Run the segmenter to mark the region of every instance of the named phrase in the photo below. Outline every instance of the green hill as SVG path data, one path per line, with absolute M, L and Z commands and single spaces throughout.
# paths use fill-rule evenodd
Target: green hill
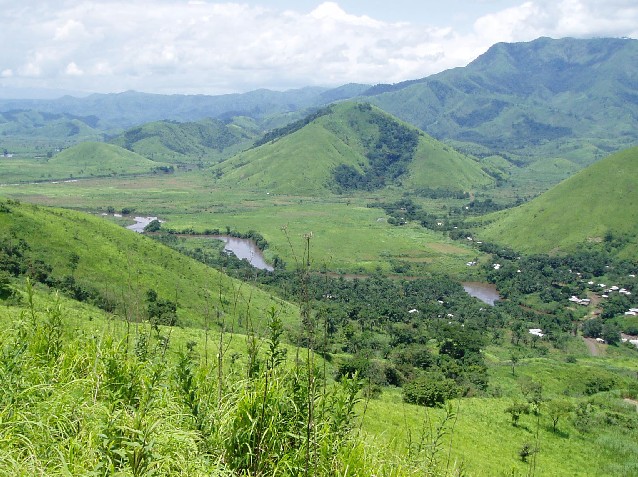
M 542 157 L 564 158 L 573 164 L 564 163 L 565 168 L 545 168 L 544 173 L 552 173 L 554 182 L 565 177 L 574 167 L 583 168 L 613 151 L 635 145 L 638 141 L 638 99 L 635 79 L 638 72 L 638 41 L 629 39 L 559 39 L 542 38 L 526 43 L 498 43 L 465 67 L 452 69 L 422 79 L 391 85 L 379 85 L 368 90 L 369 101 L 434 136 L 471 151 L 475 148 L 469 144 L 479 144 L 488 149 L 485 155 L 503 154 L 520 167 Z M 530 171 L 522 167 L 513 172 L 534 179 L 538 171 Z
M 74 211 L 21 204 L 11 201 L 0 204 L 0 242 L 16 247 L 23 243 L 27 246 L 23 253 L 26 270 L 34 270 L 31 275 L 39 275 L 51 266 L 49 282 L 70 290 L 75 295 L 116 306 L 120 315 L 136 319 L 145 316 L 146 296 L 149 289 L 154 289 L 161 300 L 177 303 L 178 322 L 183 325 L 203 325 L 206 316 L 216 325 L 223 323 L 238 330 L 246 325 L 246 316 L 252 316 L 257 324 L 265 317 L 267 311 L 273 306 L 282 313 L 283 321 L 290 322 L 297 313 L 295 307 L 272 297 L 249 284 L 236 281 L 207 266 L 184 256 L 148 238 L 118 226 L 102 218 Z M 0 258 L 9 260 L 1 252 Z
M 164 165 L 148 159 L 140 155 L 114 145 L 94 142 L 85 142 L 72 147 L 61 152 L 48 161 L 47 172 L 52 173 L 64 174 L 68 177 L 80 177 L 148 173 L 159 167 Z
M 171 165 L 166 163 L 152 161 L 140 155 L 115 145 L 98 142 L 84 142 L 65 149 L 51 157 L 42 156 L 34 158 L 22 155 L 0 159 L 0 175 L 3 183 L 85 178 L 155 173 L 166 172 L 172 172 Z
M 94 116 L 82 117 L 64 113 L 46 113 L 30 110 L 13 110 L 0 113 L 0 134 L 4 137 L 38 139 L 46 139 L 72 140 L 77 141 L 83 139 L 100 137 L 101 133 L 96 128 L 99 119 Z
M 227 124 L 219 120 L 211 119 L 205 119 L 200 121 L 181 123 L 174 121 L 162 121 L 154 122 L 130 129 L 109 141 L 112 143 L 156 161 L 176 163 L 181 162 L 193 162 L 216 161 L 230 155 L 240 147 L 249 145 L 256 136 L 256 130 L 246 127 L 245 122 Z
M 318 111 L 308 117 L 266 135 L 255 148 L 241 153 L 215 167 L 214 172 L 220 184 L 231 184 L 250 189 L 256 189 L 278 193 L 307 194 L 329 191 L 373 190 L 392 185 L 466 190 L 492 184 L 493 180 L 476 161 L 453 150 L 380 110 L 367 104 L 341 103 Z
M 638 250 L 638 146 L 612 155 L 590 166 L 528 203 L 498 215 L 496 220 L 485 228 L 481 235 L 485 239 L 509 245 L 518 250 L 529 252 L 556 252 L 570 248 L 579 243 L 590 241 L 598 242 L 611 241 L 614 237 L 622 242 L 619 252 L 621 256 L 634 256 Z

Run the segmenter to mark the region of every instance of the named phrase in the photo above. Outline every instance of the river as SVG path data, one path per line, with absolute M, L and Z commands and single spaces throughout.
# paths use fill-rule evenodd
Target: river
M 495 302 L 501 298 L 495 285 L 487 283 L 481 282 L 463 282 L 462 285 L 465 291 L 470 295 L 477 298 L 487 304 L 493 306 Z
M 224 241 L 224 250 L 231 252 L 239 259 L 245 259 L 254 267 L 263 270 L 272 271 L 275 269 L 266 262 L 261 251 L 252 240 L 222 235 L 220 236 L 210 236 L 213 238 Z
M 154 220 L 160 220 L 156 217 L 134 217 L 135 223 L 126 227 L 127 229 L 132 230 L 138 233 L 144 232 L 144 228 Z

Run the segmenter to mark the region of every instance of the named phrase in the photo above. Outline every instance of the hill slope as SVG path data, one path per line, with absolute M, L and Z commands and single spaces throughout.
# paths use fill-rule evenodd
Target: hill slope
M 240 282 L 168 248 L 149 238 L 120 227 L 101 218 L 69 210 L 48 208 L 5 201 L 0 209 L 0 244 L 7 240 L 16 245 L 23 239 L 28 245 L 28 255 L 34 260 L 38 259 L 52 267 L 52 276 L 60 283 L 65 284 L 71 279 L 80 286 L 98 294 L 101 300 L 117 303 L 120 315 L 144 319 L 146 293 L 152 287 L 161 299 L 176 302 L 179 323 L 185 325 L 202 325 L 206 316 L 217 325 L 224 321 L 226 326 L 238 329 L 246 325 L 246 316 L 252 316 L 257 327 L 272 306 L 282 313 L 283 321 L 290 322 L 297 314 L 294 306 L 276 299 L 249 284 Z
M 423 79 L 392 85 L 378 85 L 367 92 L 370 101 L 400 118 L 413 124 L 437 138 L 465 143 L 476 143 L 488 148 L 484 154 L 507 153 L 519 164 L 541 157 L 565 157 L 582 168 L 612 151 L 635 145 L 638 141 L 638 41 L 627 39 L 593 39 L 589 40 L 541 38 L 527 43 L 498 43 L 466 67 L 449 70 Z
M 359 189 L 370 190 L 390 185 L 397 185 L 465 190 L 492 184 L 494 180 L 484 172 L 476 161 L 453 150 L 380 110 L 367 104 L 341 103 L 318 111 L 305 119 L 266 135 L 257 147 L 239 154 L 216 167 L 213 171 L 221 183 L 280 193 L 303 194 L 331 191 L 346 191 Z
M 69 177 L 115 175 L 126 174 L 147 173 L 164 164 L 147 159 L 140 155 L 117 146 L 103 143 L 91 142 L 85 142 L 72 147 L 61 152 L 48 161 L 47 172 L 56 171 L 68 171 Z
M 4 137 L 39 139 L 59 138 L 61 140 L 77 140 L 89 138 L 97 138 L 101 134 L 95 128 L 98 118 L 94 117 L 80 117 L 64 113 L 56 114 L 25 110 L 12 110 L 0 113 L 0 134 Z
M 221 121 L 212 119 L 206 119 L 196 122 L 179 123 L 174 121 L 161 121 L 149 123 L 128 130 L 108 142 L 137 153 L 153 160 L 173 163 L 187 162 L 215 161 L 229 155 L 239 147 L 248 145 L 255 137 L 255 132 L 235 124 L 228 125 Z
M 528 252 L 556 252 L 586 241 L 600 241 L 623 237 L 626 242 L 619 250 L 620 256 L 629 256 L 638 252 L 638 146 L 610 156 L 581 171 L 530 202 L 514 209 L 503 213 L 480 234 L 485 239 L 509 245 L 516 249 Z

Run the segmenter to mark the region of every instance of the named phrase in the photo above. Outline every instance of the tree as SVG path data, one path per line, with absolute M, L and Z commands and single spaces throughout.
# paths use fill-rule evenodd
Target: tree
M 14 295 L 14 291 L 11 285 L 11 275 L 7 272 L 3 270 L 0 270 L 0 299 L 5 299 L 9 298 Z
M 593 318 L 584 322 L 582 328 L 583 336 L 592 338 L 596 338 L 601 336 L 602 332 L 602 320 L 597 318 Z
M 159 299 L 156 291 L 150 288 L 147 293 L 147 311 L 149 319 L 154 326 L 164 325 L 171 326 L 175 326 L 177 323 L 176 303 L 168 300 Z
M 510 355 L 511 366 L 512 370 L 512 375 L 515 375 L 515 368 L 516 364 L 518 364 L 520 358 L 519 357 L 517 353 L 512 352 Z
M 605 323 L 602 327 L 600 336 L 604 339 L 607 344 L 615 345 L 619 343 L 621 338 L 621 331 L 618 325 L 614 323 Z
M 571 402 L 564 399 L 555 399 L 557 400 L 552 400 L 547 403 L 547 412 L 552 422 L 552 427 L 554 432 L 556 432 L 557 425 L 560 419 L 567 416 L 572 412 L 574 408 Z
M 516 427 L 520 418 L 524 414 L 529 414 L 530 410 L 529 404 L 516 400 L 512 404 L 505 409 L 505 412 L 510 414 L 512 419 L 512 425 Z
M 156 232 L 160 230 L 161 228 L 161 223 L 159 220 L 155 219 L 148 224 L 144 227 L 144 232 Z
M 542 393 L 543 392 L 543 388 L 542 384 L 537 382 L 530 379 L 525 379 L 521 384 L 521 391 L 527 400 L 533 411 L 535 415 L 538 415 L 540 411 L 540 407 L 544 400 Z

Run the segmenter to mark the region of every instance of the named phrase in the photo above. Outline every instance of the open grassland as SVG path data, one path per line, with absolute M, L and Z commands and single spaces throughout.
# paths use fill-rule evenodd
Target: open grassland
M 270 245 L 265 254 L 270 261 L 276 254 L 291 266 L 303 251 L 305 234 L 312 233 L 311 256 L 315 266 L 338 272 L 371 272 L 379 268 L 389 272 L 394 263 L 403 262 L 410 265 L 414 274 L 432 271 L 444 271 L 456 275 L 468 274 L 465 263 L 476 258 L 477 251 L 460 244 L 453 243 L 443 234 L 429 231 L 415 224 L 399 227 L 388 225 L 383 209 L 366 207 L 380 198 L 371 193 L 348 196 L 331 195 L 321 198 L 267 194 L 263 192 L 252 193 L 225 188 L 211 188 L 208 178 L 196 173 L 133 178 L 87 179 L 72 183 L 43 183 L 1 187 L 0 193 L 24 201 L 83 210 L 89 212 L 102 212 L 111 207 L 118 211 L 124 208 L 134 209 L 135 215 L 155 215 L 166 221 L 163 228 L 177 230 L 192 229 L 197 232 L 217 228 L 223 231 L 227 228 L 241 232 L 255 230 L 264 236 Z
M 600 242 L 606 238 L 621 237 L 627 241 L 624 250 L 619 250 L 620 257 L 635 258 L 638 245 L 635 240 L 638 235 L 638 190 L 636 186 L 638 174 L 638 148 L 634 147 L 609 156 L 566 180 L 534 200 L 510 211 L 498 213 L 485 219 L 493 221 L 479 234 L 487 240 L 499 241 L 523 252 L 540 253 L 552 253 L 567 250 L 577 244 L 589 241 Z

